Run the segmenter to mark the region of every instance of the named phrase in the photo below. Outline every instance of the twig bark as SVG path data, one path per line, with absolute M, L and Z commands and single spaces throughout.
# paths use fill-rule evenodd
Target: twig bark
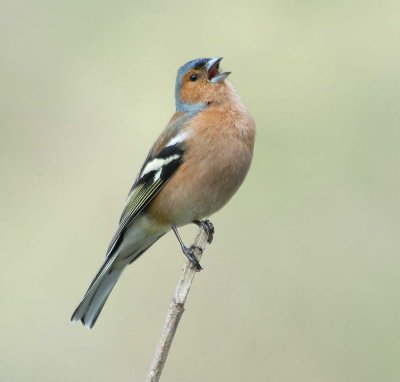
M 164 366 L 177 328 L 184 311 L 184 305 L 196 272 L 195 267 L 188 261 L 183 268 L 182 274 L 175 291 L 175 293 L 169 307 L 167 316 L 159 343 L 156 350 L 148 375 L 145 382 L 158 382 L 159 380 Z M 194 252 L 199 261 L 206 245 L 208 236 L 205 230 L 200 226 L 199 232 L 195 240 L 194 246 L 202 249 L 202 251 L 195 249 Z

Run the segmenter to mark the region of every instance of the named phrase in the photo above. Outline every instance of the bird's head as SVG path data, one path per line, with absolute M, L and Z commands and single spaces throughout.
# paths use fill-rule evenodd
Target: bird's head
M 220 72 L 219 67 L 222 57 L 220 58 L 202 58 L 193 60 L 185 64 L 178 70 L 175 93 L 176 99 L 176 107 L 177 111 L 186 112 L 195 112 L 203 109 L 212 103 L 217 101 L 226 85 L 225 80 L 231 72 Z

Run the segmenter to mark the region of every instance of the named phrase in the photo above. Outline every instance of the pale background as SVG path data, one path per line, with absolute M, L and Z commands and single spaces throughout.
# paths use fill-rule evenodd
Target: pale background
M 1 3 L 0 66 L 1 265 L 0 270 L 0 380 L 9 382 L 30 381 L 144 381 L 184 259 L 174 238 L 169 234 L 128 270 L 115 289 L 93 331 L 69 323 L 70 315 L 99 267 L 117 223 L 126 194 L 150 146 L 173 113 L 175 70 L 189 59 L 207 56 L 224 56 L 223 69 L 232 71 L 231 79 L 257 122 L 258 132 L 254 163 L 244 186 L 228 206 L 213 218 L 216 228 L 215 242 L 207 251 L 202 262 L 205 270 L 198 275 L 161 381 L 388 382 L 400 381 L 400 202 L 399 151 L 400 93 L 400 3 L 396 1 L 167 1 L 130 1 L 111 1 L 15 1 Z M 189 242 L 197 230 L 188 227 L 184 236 Z

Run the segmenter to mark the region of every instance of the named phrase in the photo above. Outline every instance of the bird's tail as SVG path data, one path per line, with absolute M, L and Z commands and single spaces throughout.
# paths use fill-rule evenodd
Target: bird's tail
M 122 273 L 125 267 L 114 267 L 112 266 L 116 257 L 115 255 L 107 259 L 92 282 L 81 302 L 71 317 L 71 321 L 81 321 L 89 330 L 93 327 L 107 299 Z

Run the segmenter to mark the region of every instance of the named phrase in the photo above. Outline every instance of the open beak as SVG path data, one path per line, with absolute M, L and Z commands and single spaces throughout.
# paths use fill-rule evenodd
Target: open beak
M 220 73 L 219 70 L 219 65 L 221 61 L 223 58 L 221 57 L 219 58 L 213 58 L 208 61 L 206 68 L 207 68 L 208 76 L 209 81 L 213 83 L 217 83 L 221 82 L 227 78 L 231 73 L 232 72 L 226 72 Z

